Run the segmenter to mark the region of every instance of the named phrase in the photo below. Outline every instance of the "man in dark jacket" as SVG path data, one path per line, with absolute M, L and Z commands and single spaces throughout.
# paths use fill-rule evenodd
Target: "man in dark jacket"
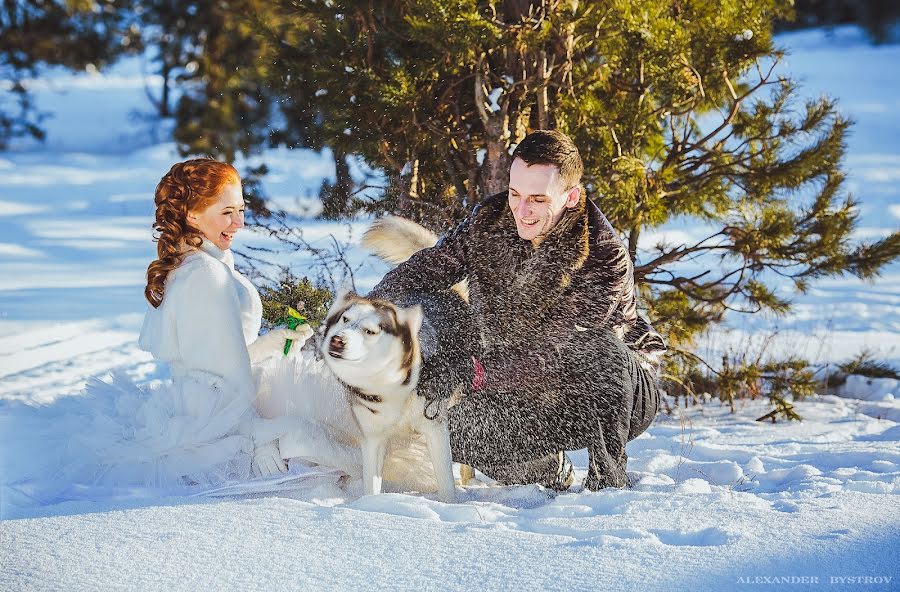
M 572 469 L 563 451 L 588 448 L 589 464 L 585 488 L 594 489 L 626 486 L 626 443 L 648 428 L 659 407 L 656 371 L 659 355 L 666 349 L 663 340 L 636 311 L 633 266 L 627 249 L 598 208 L 586 198 L 580 184 L 583 167 L 576 147 L 566 135 L 555 131 L 537 131 L 526 137 L 514 151 L 508 191 L 488 197 L 458 226 L 432 248 L 421 251 L 386 275 L 371 295 L 409 304 L 417 295 L 441 292 L 467 277 L 469 286 L 469 319 L 454 315 L 437 322 L 440 348 L 423 366 L 418 393 L 429 398 L 445 397 L 462 386 L 463 395 L 449 410 L 451 444 L 454 460 L 468 464 L 504 483 L 536 483 L 565 490 L 572 482 Z

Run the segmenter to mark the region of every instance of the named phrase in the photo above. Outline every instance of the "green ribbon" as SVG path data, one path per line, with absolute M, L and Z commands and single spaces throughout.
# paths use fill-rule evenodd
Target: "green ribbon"
M 307 323 L 307 319 L 292 307 L 288 307 L 288 315 L 283 322 L 289 329 L 294 330 L 299 326 Z M 283 352 L 285 356 L 289 354 L 293 341 L 292 339 L 287 339 L 284 348 Z

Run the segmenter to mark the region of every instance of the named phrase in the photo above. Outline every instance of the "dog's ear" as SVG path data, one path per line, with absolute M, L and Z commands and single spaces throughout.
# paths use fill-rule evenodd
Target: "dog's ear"
M 340 310 L 346 307 L 349 303 L 358 298 L 358 295 L 352 290 L 346 289 L 342 289 L 337 292 L 337 295 L 330 308 L 327 315 L 329 317 L 336 311 Z
M 417 335 L 421 328 L 424 318 L 424 313 L 422 308 L 419 304 L 411 307 L 403 309 L 399 309 L 400 319 L 409 326 L 413 335 Z

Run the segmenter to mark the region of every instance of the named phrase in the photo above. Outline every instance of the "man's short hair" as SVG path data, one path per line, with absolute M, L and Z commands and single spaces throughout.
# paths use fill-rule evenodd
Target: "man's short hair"
M 567 190 L 580 183 L 583 172 L 583 164 L 578 150 L 573 141 L 566 135 L 556 130 L 538 130 L 527 135 L 517 146 L 512 155 L 513 159 L 520 158 L 528 165 L 554 165 L 559 169 L 560 179 Z

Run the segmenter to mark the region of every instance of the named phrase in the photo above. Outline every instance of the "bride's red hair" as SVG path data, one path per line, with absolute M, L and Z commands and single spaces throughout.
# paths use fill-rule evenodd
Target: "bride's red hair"
M 187 223 L 188 212 L 201 212 L 216 202 L 222 189 L 232 183 L 241 183 L 238 171 L 230 164 L 206 158 L 198 158 L 175 164 L 162 178 L 156 188 L 155 195 L 156 211 L 154 229 L 158 233 L 156 237 L 158 258 L 148 266 L 145 298 L 154 307 L 158 307 L 162 302 L 167 274 L 180 264 L 186 252 L 185 246 L 198 248 L 202 241 L 202 234 Z

